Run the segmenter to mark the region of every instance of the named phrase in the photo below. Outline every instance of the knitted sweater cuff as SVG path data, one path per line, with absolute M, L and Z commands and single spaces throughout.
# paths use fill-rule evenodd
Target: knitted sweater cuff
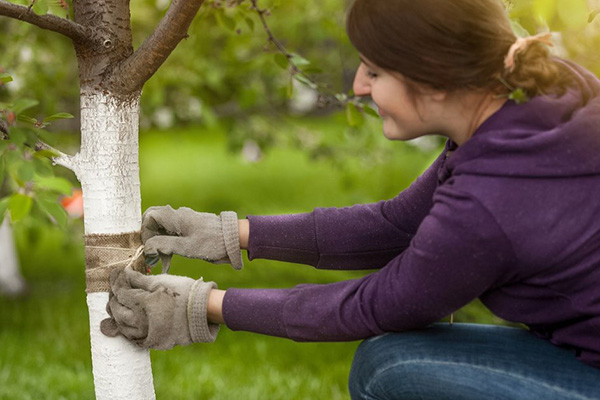
M 202 278 L 194 282 L 191 288 L 188 300 L 187 315 L 188 313 L 188 325 L 192 342 L 214 342 L 219 331 L 219 325 L 208 322 L 207 312 L 208 302 L 208 298 L 211 290 L 217 288 L 216 282 L 204 282 Z
M 236 213 L 232 211 L 224 211 L 219 215 L 221 216 L 222 228 L 226 251 L 232 266 L 234 269 L 238 270 L 242 269 L 243 265 L 242 255 L 240 246 L 239 235 L 238 218 Z

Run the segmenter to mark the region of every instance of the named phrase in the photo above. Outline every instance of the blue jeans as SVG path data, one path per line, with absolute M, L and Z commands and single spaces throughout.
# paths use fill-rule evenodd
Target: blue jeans
M 401 333 L 390 333 L 368 339 L 359 346 L 351 368 L 349 386 L 352 399 L 384 400 L 405 399 L 415 399 L 508 400 L 529 399 L 533 400 L 600 399 L 600 370 L 582 363 L 570 351 L 560 348 L 521 329 L 486 325 L 462 324 L 436 324 L 424 330 Z

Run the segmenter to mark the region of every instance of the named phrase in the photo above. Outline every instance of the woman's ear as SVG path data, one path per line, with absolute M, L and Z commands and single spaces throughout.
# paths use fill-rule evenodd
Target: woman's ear
M 425 98 L 429 101 L 432 101 L 436 103 L 441 103 L 447 100 L 449 93 L 446 91 L 429 87 L 422 84 L 418 89 L 419 95 Z
M 445 91 L 437 90 L 432 90 L 428 95 L 430 96 L 432 100 L 437 102 L 441 102 L 445 101 L 448 95 L 449 94 Z

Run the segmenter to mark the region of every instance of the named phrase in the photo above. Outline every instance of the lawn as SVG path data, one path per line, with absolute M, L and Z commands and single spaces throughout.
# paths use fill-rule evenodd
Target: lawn
M 409 184 L 431 161 L 433 155 L 402 143 L 390 143 L 398 157 L 384 164 L 366 166 L 352 159 L 336 162 L 311 160 L 303 151 L 289 148 L 274 148 L 258 163 L 245 162 L 238 153 L 228 152 L 224 133 L 190 128 L 166 132 L 142 132 L 140 140 L 140 157 L 143 209 L 155 205 L 187 206 L 204 211 L 236 210 L 239 215 L 306 212 L 315 207 L 342 206 L 374 201 L 392 197 Z M 89 330 L 85 300 L 84 265 L 81 221 L 71 221 L 69 233 L 29 221 L 17 227 L 16 235 L 24 274 L 30 285 L 30 295 L 21 299 L 0 299 L 0 399 L 94 399 L 89 343 Z M 353 353 L 358 343 L 300 343 L 222 328 L 215 344 L 202 344 L 151 353 L 156 394 L 159 399 L 340 399 L 348 398 L 346 382 Z M 220 287 L 288 287 L 307 282 L 324 283 L 361 276 L 363 272 L 316 271 L 312 267 L 261 260 L 247 261 L 243 271 L 175 257 L 170 273 L 217 281 Z M 457 314 L 456 321 L 498 322 L 475 303 Z M 308 123 L 305 129 L 333 129 L 330 121 Z

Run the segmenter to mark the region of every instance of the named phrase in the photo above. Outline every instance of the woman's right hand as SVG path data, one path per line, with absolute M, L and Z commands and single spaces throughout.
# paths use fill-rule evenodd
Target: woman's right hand
M 147 209 L 142 218 L 141 238 L 144 245 L 144 251 L 148 264 L 155 265 L 160 257 L 163 263 L 163 271 L 168 271 L 171 254 L 177 254 L 185 257 L 200 259 L 217 264 L 230 263 L 234 269 L 241 269 L 243 265 L 240 244 L 240 235 L 237 214 L 231 211 L 224 211 L 219 215 L 208 213 L 197 212 L 189 208 L 183 207 L 175 210 L 170 205 L 158 207 L 151 207 Z

